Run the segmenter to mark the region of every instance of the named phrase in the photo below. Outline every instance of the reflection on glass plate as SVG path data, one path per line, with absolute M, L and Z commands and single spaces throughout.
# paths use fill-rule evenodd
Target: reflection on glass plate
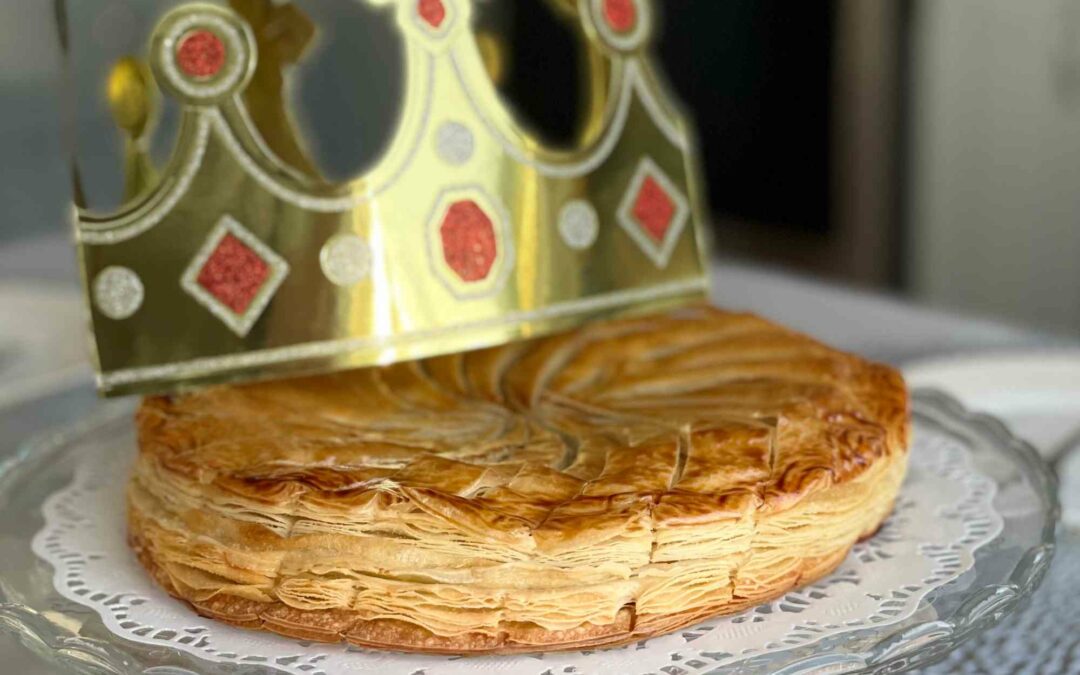
M 992 414 L 1006 423 L 1016 434 L 1034 445 L 1041 451 L 1047 452 L 1062 442 L 1080 423 L 1080 351 L 1072 350 L 1030 352 L 1002 352 L 930 359 L 907 364 L 904 369 L 905 377 L 911 387 L 929 387 L 943 391 L 955 397 L 971 410 Z
M 1058 476 L 1062 485 L 1063 521 L 1080 528 L 1080 457 L 1066 454 L 1070 445 L 1080 445 L 1080 351 L 1072 350 L 1051 351 L 994 353 L 932 359 L 909 364 L 904 370 L 906 379 L 912 387 L 933 387 L 956 397 L 969 409 L 991 414 L 1002 420 L 1017 436 L 1033 444 L 1048 461 L 1057 462 Z
M 738 673 L 798 673 L 821 672 L 852 673 L 895 672 L 933 662 L 966 639 L 996 623 L 1032 593 L 1045 573 L 1053 550 L 1056 498 L 1052 478 L 1033 450 L 1010 436 L 1002 425 L 990 419 L 968 414 L 947 397 L 923 392 L 915 400 L 916 434 L 934 434 L 964 447 L 976 472 L 992 479 L 993 509 L 1002 516 L 1001 531 L 980 549 L 971 567 L 954 580 L 922 597 L 911 615 L 897 623 L 869 627 L 740 660 Z M 46 498 L 70 482 L 81 457 L 88 451 L 107 452 L 116 447 L 116 437 L 103 432 L 109 421 L 91 420 L 80 428 L 26 447 L 16 459 L 0 468 L 0 506 L 7 517 L 0 520 L 0 556 L 7 564 L 0 580 L 0 625 L 6 626 L 53 663 L 70 665 L 91 663 L 104 672 L 185 668 L 198 672 L 212 671 L 216 666 L 193 655 L 161 645 L 148 645 L 119 638 L 104 625 L 98 613 L 57 593 L 52 582 L 53 568 L 35 557 L 29 542 L 42 525 L 41 507 Z M 667 666 L 665 672 L 708 673 L 710 664 L 726 662 L 723 654 L 708 654 L 709 660 L 693 659 Z M 119 492 L 127 476 L 107 472 L 98 479 Z M 676 639 L 699 639 L 697 635 L 680 635 Z

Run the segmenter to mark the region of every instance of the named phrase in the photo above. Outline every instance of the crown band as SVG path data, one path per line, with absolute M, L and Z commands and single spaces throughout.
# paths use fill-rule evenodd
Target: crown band
M 257 68 L 274 65 L 257 54 L 258 30 L 229 9 L 203 4 L 182 5 L 162 18 L 151 40 L 150 65 L 161 87 L 184 106 L 180 137 L 160 180 L 115 214 L 78 213 L 77 238 L 94 331 L 100 389 L 109 394 L 170 389 L 208 382 L 357 367 L 480 347 L 565 329 L 596 317 L 655 309 L 703 297 L 707 267 L 703 233 L 693 203 L 698 193 L 687 130 L 652 75 L 645 49 L 652 13 L 645 0 L 580 1 L 577 10 L 584 45 L 602 55 L 607 66 L 592 73 L 591 137 L 572 150 L 550 150 L 515 123 L 488 78 L 471 29 L 471 3 L 464 0 L 392 0 L 406 44 L 406 98 L 399 128 L 383 159 L 366 175 L 341 184 L 330 184 L 283 160 L 277 148 L 303 145 L 300 138 L 266 137 L 247 108 L 267 105 L 246 88 Z M 98 278 L 114 269 L 99 288 L 141 289 L 140 302 L 119 306 L 120 295 L 91 292 Z

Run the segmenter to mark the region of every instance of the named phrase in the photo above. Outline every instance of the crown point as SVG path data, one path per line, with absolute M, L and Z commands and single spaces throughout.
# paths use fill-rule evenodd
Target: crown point
M 190 77 L 199 79 L 211 77 L 221 71 L 226 61 L 226 49 L 222 40 L 210 30 L 202 29 L 190 32 L 181 39 L 176 54 L 176 61 L 178 66 L 183 73 Z
M 664 241 L 667 232 L 674 220 L 677 208 L 675 203 L 667 192 L 652 176 L 648 176 L 642 183 L 637 195 L 632 211 L 634 216 L 648 235 L 658 242 Z
M 638 13 L 635 0 L 604 0 L 603 7 L 603 16 L 610 29 L 618 33 L 627 33 L 634 29 L 638 19 Z
M 475 282 L 484 280 L 489 274 L 494 264 L 497 254 L 497 246 L 495 228 L 491 219 L 474 200 L 463 200 L 453 203 L 448 209 L 440 227 L 444 258 L 448 266 L 465 282 Z
M 447 10 L 442 0 L 418 0 L 418 4 L 417 11 L 420 18 L 432 28 L 436 30 L 440 29 L 447 16 Z

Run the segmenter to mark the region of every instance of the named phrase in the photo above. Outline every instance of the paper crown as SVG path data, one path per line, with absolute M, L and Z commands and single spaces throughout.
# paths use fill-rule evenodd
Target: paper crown
M 549 149 L 517 123 L 494 89 L 471 26 L 469 0 L 381 0 L 396 7 L 396 23 L 405 37 L 405 100 L 395 136 L 375 168 L 356 180 L 332 185 L 282 159 L 291 139 L 269 139 L 252 120 L 260 111 L 246 89 L 259 65 L 256 35 L 240 14 L 219 5 L 183 4 L 160 19 L 151 39 L 149 61 L 156 83 L 183 107 L 176 149 L 154 183 L 116 213 L 102 215 L 79 210 L 75 232 L 91 314 L 99 388 L 106 394 L 158 391 L 211 382 L 338 370 L 477 348 L 565 329 L 602 316 L 651 310 L 705 296 L 706 260 L 690 141 L 685 123 L 662 93 L 646 52 L 653 20 L 648 0 L 561 0 L 562 8 L 575 14 L 589 52 L 589 108 L 585 138 L 572 150 Z

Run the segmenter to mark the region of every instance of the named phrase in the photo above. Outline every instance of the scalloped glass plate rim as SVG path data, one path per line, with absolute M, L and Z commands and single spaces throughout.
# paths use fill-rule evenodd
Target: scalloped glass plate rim
M 1003 423 L 988 415 L 971 413 L 949 395 L 925 388 L 913 394 L 914 418 L 956 427 L 987 439 L 991 447 L 1016 463 L 1041 499 L 1040 512 L 1045 521 L 1036 544 L 1026 550 L 1006 577 L 972 591 L 949 615 L 899 628 L 884 629 L 871 648 L 853 653 L 820 653 L 782 664 L 779 675 L 826 671 L 846 674 L 895 672 L 936 662 L 962 641 L 996 624 L 1028 598 L 1046 574 L 1053 556 L 1059 511 L 1056 479 L 1033 447 L 1012 435 Z M 0 575 L 0 627 L 17 635 L 24 645 L 52 663 L 101 672 L 129 672 L 134 655 L 124 648 L 140 646 L 117 637 L 112 643 L 78 635 L 43 612 L 21 603 Z M 30 475 L 57 449 L 54 439 L 90 431 L 129 408 L 130 404 L 110 404 L 97 413 L 66 427 L 42 434 L 23 444 L 16 453 L 0 463 L 0 509 L 4 506 L 9 489 L 22 477 Z M 170 666 L 155 666 L 140 672 L 157 675 L 176 675 L 190 671 Z

